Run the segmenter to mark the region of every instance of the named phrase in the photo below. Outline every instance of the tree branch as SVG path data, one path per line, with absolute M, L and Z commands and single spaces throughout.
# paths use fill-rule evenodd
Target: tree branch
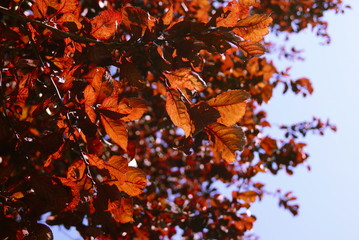
M 11 17 L 15 18 L 20 21 L 26 23 L 31 23 L 45 28 L 66 38 L 70 38 L 79 42 L 85 43 L 89 43 L 102 44 L 108 47 L 120 47 L 125 45 L 125 43 L 113 42 L 109 43 L 105 43 L 101 41 L 94 39 L 82 36 L 68 32 L 63 31 L 52 26 L 50 26 L 40 21 L 29 18 L 25 16 L 21 15 L 14 11 L 0 6 L 0 13 L 2 13 Z

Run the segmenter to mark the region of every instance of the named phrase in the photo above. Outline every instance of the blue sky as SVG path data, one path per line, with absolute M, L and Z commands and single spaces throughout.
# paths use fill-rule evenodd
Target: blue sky
M 309 135 L 305 140 L 308 144 L 307 150 L 310 154 L 309 163 L 313 169 L 309 172 L 303 167 L 299 167 L 293 176 L 282 174 L 273 177 L 267 174 L 257 179 L 267 183 L 267 187 L 273 191 L 280 188 L 286 191 L 293 190 L 298 199 L 300 206 L 300 215 L 293 218 L 289 212 L 278 208 L 278 202 L 276 198 L 268 197 L 250 209 L 258 218 L 253 231 L 264 240 L 307 240 L 318 239 L 335 240 L 339 239 L 352 240 L 359 239 L 358 223 L 359 209 L 358 202 L 359 192 L 358 169 L 359 171 L 358 142 L 357 137 L 359 133 L 358 123 L 359 95 L 359 80 L 357 71 L 359 70 L 359 1 L 346 1 L 354 9 L 346 11 L 344 15 L 326 14 L 325 18 L 329 23 L 328 31 L 332 39 L 330 45 L 322 46 L 319 39 L 310 31 L 291 37 L 291 42 L 298 49 L 304 49 L 305 62 L 296 62 L 291 71 L 292 78 L 307 77 L 311 79 L 315 89 L 313 95 L 304 99 L 292 94 L 282 95 L 278 93 L 265 108 L 269 114 L 270 122 L 291 124 L 304 120 L 310 120 L 314 115 L 324 120 L 328 119 L 337 125 L 338 130 L 335 134 L 329 131 L 323 136 Z

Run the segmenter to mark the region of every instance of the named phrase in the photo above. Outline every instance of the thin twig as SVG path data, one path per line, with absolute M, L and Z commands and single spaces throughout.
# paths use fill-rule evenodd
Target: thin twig
M 78 128 L 74 126 L 69 115 L 69 111 L 66 114 L 66 119 L 69 125 L 70 131 L 74 138 L 75 143 L 79 150 L 81 158 L 84 162 L 86 166 L 87 175 L 91 181 L 92 182 L 92 186 L 95 194 L 97 193 L 96 183 L 93 176 L 92 175 L 90 165 L 85 154 L 82 150 L 80 145 L 74 132 L 76 131 L 79 132 Z M 42 67 L 45 67 L 45 63 L 39 52 L 35 43 L 35 41 L 32 37 L 30 33 L 29 35 L 31 41 L 30 41 L 37 56 L 37 57 L 41 63 Z M 53 76 L 49 76 L 53 87 L 56 93 L 56 95 L 60 103 L 64 106 L 63 99 L 59 90 L 53 78 Z M 28 29 L 25 30 L 29 31 Z

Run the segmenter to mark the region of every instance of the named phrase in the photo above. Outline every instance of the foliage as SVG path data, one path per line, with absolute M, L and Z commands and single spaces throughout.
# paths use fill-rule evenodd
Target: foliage
M 53 239 L 49 226 L 37 223 L 43 214 L 51 212 L 46 221 L 48 225 L 74 226 L 85 239 L 162 239 L 180 234 L 187 238 L 240 239 L 253 227 L 256 217 L 247 213 L 247 208 L 267 194 L 264 183 L 256 182 L 254 178 L 257 174 L 268 172 L 275 174 L 284 169 L 288 174 L 307 160 L 306 144 L 298 141 L 297 132 L 305 136 L 308 131 L 318 131 L 322 134 L 324 129 L 335 127 L 316 118 L 311 121 L 280 128 L 286 130 L 283 140 L 263 135 L 264 130 L 271 127 L 261 106 L 272 98 L 274 88 L 282 84 L 296 94 L 311 94 L 313 89 L 309 79 L 288 80 L 288 72 L 278 70 L 272 62 L 260 56 L 267 52 L 261 40 L 270 31 L 291 33 L 300 31 L 310 25 L 325 37 L 326 23 L 321 19 L 325 10 L 341 11 L 344 7 L 340 0 L 257 1 L 253 0 L 229 1 L 150 1 L 6 0 L 0 2 L 0 66 L 0 111 L 0 239 Z M 279 204 L 296 215 L 298 207 L 291 192 L 279 195 Z M 231 198 L 226 198 L 214 184 L 219 181 L 234 189 Z

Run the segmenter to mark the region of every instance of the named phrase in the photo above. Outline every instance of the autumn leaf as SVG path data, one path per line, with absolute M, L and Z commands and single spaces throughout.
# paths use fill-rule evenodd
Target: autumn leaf
M 99 106 L 98 112 L 110 118 L 115 120 L 120 119 L 126 122 L 137 120 L 142 117 L 145 112 L 148 111 L 148 107 L 146 103 L 143 99 L 137 98 L 124 98 L 118 103 L 118 96 L 110 96 L 104 100 L 100 107 Z
M 115 221 L 121 223 L 126 223 L 134 221 L 133 216 L 133 212 L 132 199 L 122 197 L 121 200 L 116 200 L 112 202 L 108 199 L 108 209 L 105 211 L 109 211 L 112 215 Z
M 145 81 L 139 68 L 133 63 L 123 60 L 123 62 L 121 64 L 121 68 L 120 75 L 122 80 L 127 82 L 131 85 L 140 89 L 142 89 L 145 85 Z
M 239 14 L 239 18 L 242 19 L 243 19 L 249 16 L 250 13 L 250 9 L 253 5 L 253 7 L 260 7 L 260 0 L 240 0 L 239 3 L 239 10 L 240 8 Z
M 104 160 L 93 154 L 88 154 L 87 153 L 86 158 L 89 162 L 89 164 L 96 167 L 100 169 L 102 169 L 106 168 L 106 165 Z
M 238 47 L 244 52 L 247 57 L 258 56 L 264 54 L 266 50 L 260 43 L 251 41 L 242 41 L 238 43 Z
M 32 6 L 32 10 L 34 11 L 34 15 L 38 18 L 49 17 L 53 15 L 63 13 L 61 14 L 71 13 L 78 17 L 81 9 L 80 4 L 78 0 L 36 0 L 36 1 Z
M 131 109 L 130 113 L 126 116 L 121 119 L 126 122 L 131 121 L 137 120 L 141 118 L 145 112 L 149 110 L 148 106 L 144 100 L 139 98 L 127 98 L 129 99 L 124 99 L 125 102 L 126 100 L 128 105 Z M 123 101 L 120 102 L 123 103 Z
M 105 68 L 99 67 L 94 67 L 90 72 L 86 74 L 83 78 L 88 81 L 93 88 L 95 92 L 96 100 L 96 102 L 101 102 L 112 94 L 114 87 L 113 79 L 112 78 L 110 74 Z
M 115 33 L 122 20 L 122 13 L 118 11 L 112 10 L 105 10 L 91 20 L 92 28 L 91 35 L 96 38 L 100 40 L 106 40 L 113 36 Z
M 106 132 L 113 141 L 117 144 L 125 151 L 127 151 L 128 135 L 126 127 L 125 122 L 121 120 L 114 120 L 107 117 L 102 114 L 101 113 L 100 118 L 103 126 Z
M 218 110 L 221 116 L 217 121 L 217 122 L 222 124 L 226 126 L 231 126 L 238 122 L 243 116 L 245 112 L 246 104 L 245 100 L 246 100 L 251 96 L 247 92 L 240 90 L 231 90 L 224 92 L 206 102 L 211 106 Z
M 190 118 L 192 122 L 192 127 L 193 125 L 192 131 L 193 135 L 195 135 L 199 132 L 201 131 L 208 125 L 216 122 L 218 118 L 222 117 L 221 116 L 217 109 L 214 108 L 207 103 L 203 101 L 200 101 L 194 105 L 193 104 L 189 110 L 189 112 Z
M 219 27 L 233 27 L 237 24 L 239 17 L 240 10 L 239 6 L 238 1 L 232 1 L 228 2 L 227 6 L 223 8 L 223 15 L 225 15 L 221 17 L 216 19 L 216 26 Z
M 223 159 L 229 163 L 234 162 L 236 158 L 235 151 L 242 151 L 246 143 L 245 136 L 241 128 L 237 127 L 227 127 L 218 123 L 214 123 L 206 126 L 206 132 L 210 140 L 213 144 L 212 148 L 214 153 L 220 158 Z
M 255 191 L 251 190 L 243 192 L 242 192 L 238 194 L 237 198 L 242 200 L 247 203 L 251 203 L 255 202 L 258 195 L 259 194 Z
M 142 9 L 137 7 L 126 7 L 122 9 L 123 20 L 123 24 L 127 27 L 126 28 L 131 30 L 134 31 L 136 27 L 137 28 L 141 30 L 140 34 L 143 35 L 147 28 L 151 25 L 150 22 L 148 13 Z
M 67 14 L 62 15 L 56 22 L 62 25 L 65 30 L 68 31 L 74 31 L 74 32 L 81 29 L 82 27 L 82 25 L 78 19 L 74 14 L 70 13 L 65 13 Z
M 96 94 L 92 86 L 90 85 L 89 85 L 85 88 L 84 93 L 85 107 L 85 111 L 92 123 L 95 123 L 97 117 L 95 112 L 92 106 L 96 103 Z
M 272 23 L 272 18 L 266 15 L 265 15 L 256 14 L 239 21 L 234 28 L 233 31 L 235 33 L 241 37 L 246 40 L 255 41 L 260 41 L 263 37 L 269 33 L 269 24 Z
M 116 178 L 118 182 L 118 184 L 123 184 L 125 180 L 125 175 L 127 171 L 128 167 L 128 163 L 127 159 L 121 156 L 117 155 L 113 155 L 106 164 L 106 168 L 109 172 L 111 176 Z
M 79 204 L 80 198 L 80 191 L 76 183 L 76 182 L 73 181 L 67 178 L 61 177 L 57 177 L 61 182 L 63 185 L 69 187 L 71 190 L 72 198 L 71 202 L 67 204 L 67 206 L 64 210 L 64 211 L 68 211 L 69 210 L 74 211 L 78 204 Z
M 130 196 L 137 196 L 143 192 L 143 190 L 142 189 L 146 187 L 147 183 L 146 177 L 145 173 L 141 170 L 135 167 L 128 167 L 128 171 L 126 172 L 126 176 L 125 181 L 122 185 L 116 182 L 114 183 L 117 187 L 119 190 L 124 192 Z
M 126 173 L 128 168 L 128 160 L 123 157 L 118 155 L 114 155 L 110 157 L 110 158 L 107 162 L 97 156 L 93 154 L 87 154 L 88 162 L 89 160 L 90 165 L 97 167 L 99 169 L 106 169 L 109 173 L 112 179 L 111 181 L 108 181 L 112 184 L 118 184 L 120 185 L 124 183 L 126 177 Z
M 172 4 L 166 12 L 161 19 L 163 24 L 163 25 L 168 26 L 166 25 L 170 25 L 171 21 L 172 23 L 174 12 Z
M 204 80 L 195 72 L 194 72 L 189 68 L 181 68 L 171 72 L 168 71 L 163 73 L 165 75 L 169 82 L 171 86 L 171 88 L 175 89 L 179 88 L 181 89 L 186 88 L 190 90 L 192 90 L 203 91 L 207 85 L 206 84 Z
M 191 121 L 186 105 L 182 102 L 180 98 L 180 94 L 175 90 L 170 90 L 167 92 L 166 103 L 166 110 L 174 125 L 183 129 L 185 133 L 186 137 L 188 137 L 191 133 Z
M 67 174 L 66 178 L 75 182 L 76 181 L 78 181 L 82 179 L 85 173 L 86 167 L 86 165 L 83 160 L 77 160 L 68 167 Z

